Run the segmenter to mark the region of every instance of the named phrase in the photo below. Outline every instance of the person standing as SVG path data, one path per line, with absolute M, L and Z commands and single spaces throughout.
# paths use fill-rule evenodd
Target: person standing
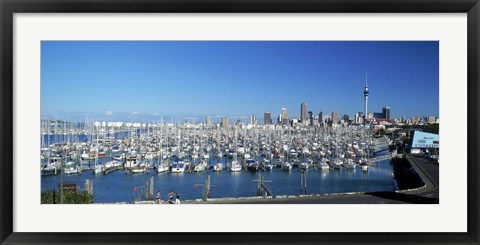
M 168 195 L 168 203 L 170 204 L 174 204 L 174 194 L 172 190 L 171 190 Z
M 156 198 L 156 202 L 157 204 L 161 204 L 161 195 L 160 191 L 157 191 Z
M 178 192 L 176 195 L 175 205 L 176 204 L 180 204 L 180 196 Z

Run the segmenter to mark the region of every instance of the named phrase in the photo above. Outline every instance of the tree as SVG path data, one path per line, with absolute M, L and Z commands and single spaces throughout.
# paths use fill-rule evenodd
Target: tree
M 94 195 L 86 191 L 82 191 L 78 192 L 70 190 L 66 190 L 64 193 L 64 204 L 88 204 L 93 203 L 93 199 Z M 49 190 L 51 191 L 46 191 L 41 193 L 41 204 L 59 204 L 60 202 L 60 193 L 59 191 Z

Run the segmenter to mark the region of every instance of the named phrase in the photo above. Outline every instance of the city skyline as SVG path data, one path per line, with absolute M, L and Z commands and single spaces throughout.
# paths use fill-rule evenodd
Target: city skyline
M 80 120 L 88 115 L 93 118 L 133 120 L 140 117 L 155 119 L 193 115 L 198 116 L 197 122 L 210 115 L 214 120 L 222 116 L 237 117 L 250 117 L 253 113 L 260 120 L 265 112 L 271 112 L 272 122 L 285 107 L 292 118 L 301 118 L 299 105 L 304 102 L 308 104 L 308 110 L 316 115 L 321 112 L 326 116 L 334 111 L 352 116 L 364 110 L 364 89 L 367 71 L 369 93 L 368 112 L 382 112 L 383 107 L 392 107 L 390 118 L 438 115 L 438 42 L 336 42 L 310 41 L 306 42 L 288 41 L 216 41 L 109 42 L 68 42 L 42 41 L 41 111 L 43 117 L 74 115 Z M 419 99 L 430 103 L 418 103 Z

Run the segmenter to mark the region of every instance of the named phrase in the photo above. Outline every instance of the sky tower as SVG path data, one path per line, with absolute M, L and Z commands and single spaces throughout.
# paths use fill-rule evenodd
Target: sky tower
M 366 73 L 366 79 L 364 91 L 363 94 L 364 92 L 364 104 L 365 102 L 364 107 L 365 105 L 364 111 L 364 116 L 366 121 L 368 118 L 368 93 L 369 95 L 368 86 L 368 78 Z

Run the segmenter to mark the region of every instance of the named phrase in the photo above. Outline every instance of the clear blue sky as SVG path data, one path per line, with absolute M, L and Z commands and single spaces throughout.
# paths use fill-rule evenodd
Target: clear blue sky
M 159 119 L 162 114 L 166 120 L 173 116 L 195 116 L 203 121 L 203 116 L 210 115 L 214 121 L 221 115 L 238 116 L 256 114 L 259 120 L 267 110 L 275 119 L 283 107 L 288 109 L 290 117 L 300 117 L 300 103 L 307 102 L 309 111 L 331 115 L 332 111 L 350 115 L 363 110 L 363 94 L 366 72 L 368 72 L 369 100 L 369 112 L 381 112 L 383 106 L 391 106 L 391 117 L 439 115 L 439 47 L 437 41 L 363 42 L 287 41 L 41 41 L 41 112 L 43 117 L 61 118 L 75 115 L 80 120 L 89 114 L 90 119 L 134 120 L 140 118 Z

